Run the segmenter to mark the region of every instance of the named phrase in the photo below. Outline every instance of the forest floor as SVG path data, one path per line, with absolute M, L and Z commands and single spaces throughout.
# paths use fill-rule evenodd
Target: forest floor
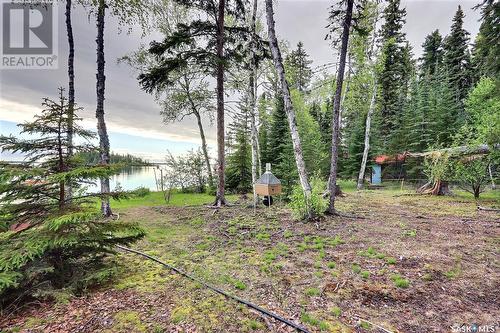
M 132 247 L 159 258 L 237 296 L 250 301 L 304 326 L 312 332 L 384 332 L 380 326 L 391 332 L 450 332 L 453 324 L 493 325 L 500 317 L 499 301 L 500 273 L 499 261 L 500 227 L 498 213 L 477 211 L 474 200 L 466 196 L 434 197 L 401 195 L 401 191 L 378 190 L 346 193 L 338 205 L 339 210 L 362 218 L 330 217 L 307 223 L 294 221 L 286 207 L 259 208 L 255 214 L 248 201 L 242 199 L 233 206 L 215 211 L 204 206 L 141 206 L 123 203 L 119 210 L 121 219 L 139 222 L 148 232 L 147 236 Z M 119 267 L 112 281 L 77 297 L 28 307 L 21 312 L 4 319 L 5 332 L 291 332 L 294 331 L 245 307 L 203 288 L 197 284 L 137 255 L 120 253 L 118 257 Z M 498 205 L 498 191 L 482 198 L 481 205 Z

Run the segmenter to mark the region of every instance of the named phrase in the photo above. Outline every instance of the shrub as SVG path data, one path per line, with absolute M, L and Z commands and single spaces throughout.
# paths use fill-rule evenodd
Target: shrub
M 301 220 L 310 217 L 314 217 L 323 216 L 328 206 L 328 201 L 322 197 L 326 187 L 326 183 L 317 176 L 311 178 L 311 197 L 308 203 L 301 186 L 295 186 L 293 189 L 289 206 L 291 207 L 294 218 Z
M 132 194 L 138 197 L 142 198 L 150 194 L 150 189 L 142 186 L 135 189 Z

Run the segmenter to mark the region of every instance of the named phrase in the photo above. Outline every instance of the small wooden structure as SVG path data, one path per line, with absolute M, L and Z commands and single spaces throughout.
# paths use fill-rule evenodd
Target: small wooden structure
M 266 172 L 260 176 L 260 178 L 256 181 L 255 186 L 255 190 L 256 194 L 268 197 L 275 195 L 281 194 L 282 189 L 280 180 L 272 174 L 271 169 L 271 164 L 266 162 Z

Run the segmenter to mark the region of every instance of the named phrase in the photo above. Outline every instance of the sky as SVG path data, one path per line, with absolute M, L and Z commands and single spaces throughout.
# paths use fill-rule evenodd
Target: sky
M 139 45 L 161 37 L 155 34 L 142 37 L 139 29 L 134 26 L 131 33 L 120 32 L 116 19 L 108 15 L 105 30 L 106 84 L 105 115 L 108 126 L 112 151 L 119 153 L 130 153 L 154 161 L 162 160 L 167 150 L 176 155 L 199 146 L 200 141 L 196 120 L 187 118 L 181 122 L 167 125 L 163 124 L 160 109 L 152 97 L 140 89 L 134 72 L 126 64 L 117 64 L 117 59 L 137 49 Z M 0 134 L 18 134 L 16 123 L 31 120 L 34 114 L 39 113 L 42 97 L 57 97 L 57 87 L 67 86 L 67 71 L 66 67 L 67 45 L 62 3 L 58 11 L 58 70 L 0 70 Z M 298 0 L 278 0 L 275 4 L 275 18 L 278 38 L 288 40 L 292 47 L 302 40 L 313 62 L 313 67 L 336 61 L 336 56 L 325 37 L 329 5 L 334 1 Z M 401 5 L 407 8 L 407 22 L 404 29 L 412 46 L 415 57 L 419 57 L 424 37 L 437 28 L 445 36 L 449 31 L 452 18 L 458 6 L 462 6 L 466 16 L 464 26 L 470 33 L 472 41 L 479 30 L 479 12 L 471 9 L 478 1 L 462 0 L 403 0 Z M 84 120 L 84 127 L 95 128 L 95 75 L 96 71 L 95 38 L 95 21 L 82 8 L 76 7 L 73 13 L 73 27 L 75 43 L 76 102 L 84 108 L 80 115 Z M 215 154 L 215 127 L 205 121 L 207 141 L 211 150 Z M 3 152 L 1 159 L 8 159 L 13 157 Z

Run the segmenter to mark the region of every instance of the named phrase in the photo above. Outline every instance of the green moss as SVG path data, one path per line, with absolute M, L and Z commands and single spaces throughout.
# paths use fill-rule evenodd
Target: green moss
M 47 320 L 41 318 L 35 317 L 29 317 L 24 324 L 24 327 L 22 328 L 29 329 L 33 329 L 39 326 L 43 325 L 47 323 Z
M 391 277 L 392 281 L 393 281 L 395 286 L 399 288 L 408 288 L 410 284 L 409 280 L 406 279 L 401 276 L 402 275 L 397 274 L 393 274 Z
M 268 241 L 270 239 L 270 235 L 268 233 L 264 232 L 259 232 L 261 233 L 257 233 L 255 237 L 256 237 L 257 240 L 264 241 Z
M 352 264 L 352 266 L 351 267 L 353 272 L 357 274 L 361 272 L 361 268 L 359 264 Z
M 333 269 L 336 267 L 336 263 L 334 262 L 328 262 L 327 265 L 328 268 Z
M 288 230 L 286 230 L 283 235 L 285 239 L 286 238 L 290 238 L 293 237 L 293 232 L 292 232 Z
M 322 271 L 316 271 L 314 274 L 316 277 L 321 278 L 325 275 L 324 274 Z
M 241 281 L 237 280 L 233 282 L 233 284 L 235 288 L 241 290 L 245 290 L 247 287 L 245 283 Z
M 372 247 L 369 247 L 369 248 L 363 251 L 359 251 L 358 254 L 359 255 L 364 257 L 380 259 L 384 259 L 385 258 L 385 254 L 378 252 Z
M 340 317 L 341 313 L 341 308 L 337 306 L 335 306 L 331 308 L 330 311 L 332 314 L 332 315 L 336 317 Z
M 312 297 L 316 296 L 319 296 L 321 293 L 320 289 L 316 288 L 308 288 L 305 290 L 305 294 L 308 296 Z
M 387 257 L 386 259 L 386 263 L 392 265 L 396 264 L 397 260 L 396 258 L 391 257 Z
M 363 279 L 368 279 L 370 276 L 370 272 L 368 271 L 361 271 L 360 274 Z
M 373 327 L 372 326 L 371 324 L 367 322 L 362 320 L 360 323 L 360 325 L 363 329 L 368 330 L 369 330 Z
M 244 319 L 242 323 L 243 323 L 243 329 L 244 331 L 255 330 L 261 330 L 265 328 L 264 324 L 256 320 L 250 319 Z
M 403 236 L 410 237 L 416 237 L 417 233 L 418 232 L 414 229 L 410 230 L 406 230 L 403 232 Z
M 275 252 L 271 250 L 268 250 L 264 252 L 264 259 L 266 263 L 270 263 L 277 259 L 277 256 Z
M 109 332 L 139 332 L 137 333 L 147 332 L 147 326 L 141 321 L 139 313 L 135 311 L 124 310 L 117 312 L 114 316 L 114 322 L 112 328 Z
M 328 322 L 321 320 L 306 312 L 301 313 L 301 320 L 303 323 L 311 325 L 316 327 L 321 331 L 328 331 L 333 330 L 333 328 Z
M 195 217 L 189 221 L 190 225 L 195 227 L 199 227 L 205 224 L 205 220 L 201 217 Z

